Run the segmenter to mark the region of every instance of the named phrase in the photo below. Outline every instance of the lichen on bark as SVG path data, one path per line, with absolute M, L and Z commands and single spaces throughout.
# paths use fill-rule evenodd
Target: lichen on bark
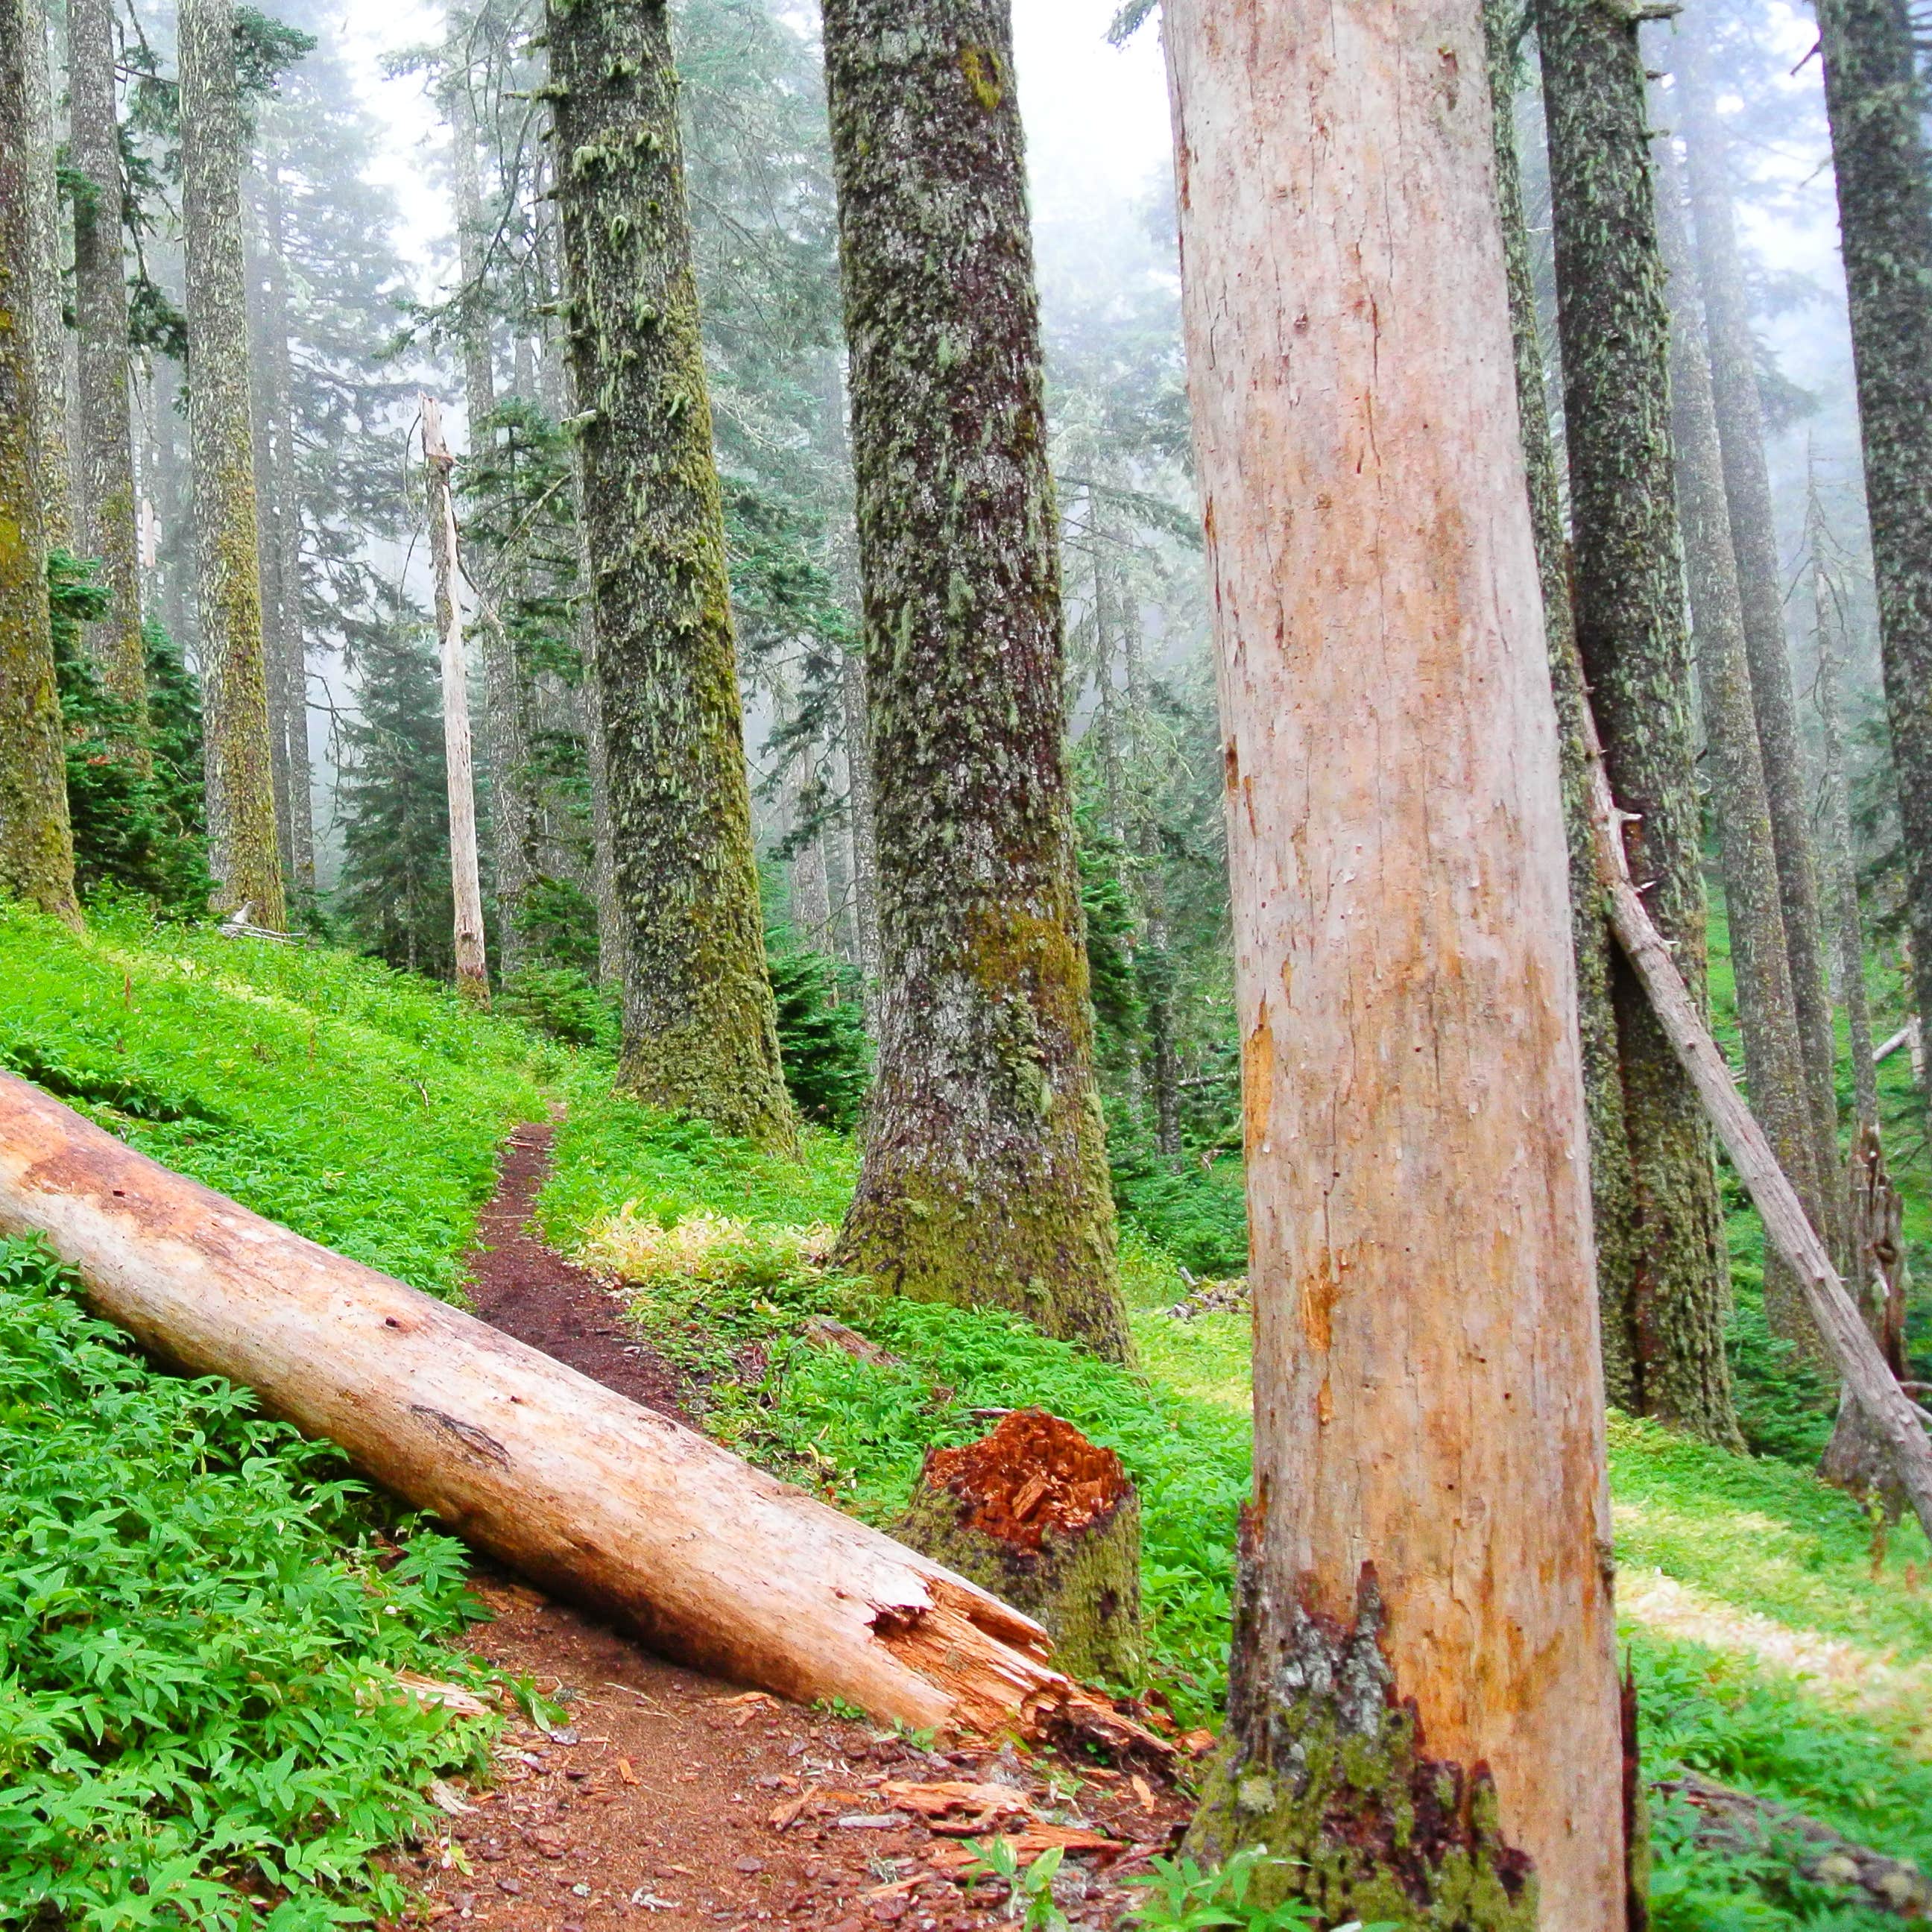
M 1545 399 L 1543 357 L 1514 128 L 1520 36 L 1526 16 L 1515 0 L 1485 0 L 1484 18 L 1492 100 L 1498 211 L 1508 277 L 1519 413 L 1557 723 L 1562 807 L 1571 900 L 1571 926 L 1586 1102 L 1599 1306 L 1608 1312 L 1628 1306 L 1638 1257 L 1634 1185 L 1624 1106 L 1616 1016 L 1611 996 L 1614 944 L 1605 914 L 1592 814 L 1586 690 L 1570 601 L 1568 546 L 1556 446 Z M 1622 1323 L 1604 1323 L 1605 1382 L 1612 1399 L 1630 1406 L 1635 1379 Z
M 1591 0 L 1538 0 L 1535 13 L 1548 128 L 1574 544 L 1573 604 L 1578 646 L 1618 804 L 1636 816 L 1625 831 L 1632 868 L 1695 1000 L 1706 998 L 1706 909 L 1690 706 L 1690 662 L 1670 442 L 1667 320 L 1654 223 L 1645 86 L 1635 19 Z M 1619 955 L 1611 968 L 1636 1212 L 1636 1259 L 1626 1300 L 1604 1310 L 1606 1363 L 1618 1364 L 1620 1401 L 1715 1442 L 1734 1438 L 1722 1330 L 1729 1304 L 1727 1263 L 1710 1135 L 1696 1094 L 1634 973 Z
M 662 0 L 550 0 L 548 35 L 570 352 L 578 398 L 584 510 L 616 885 L 624 931 L 624 1022 L 618 1084 L 650 1103 L 694 1114 L 769 1147 L 793 1148 L 796 1123 L 780 1072 L 775 1006 L 765 964 L 719 488 L 701 346 L 668 10 Z
M 184 0 L 179 17 L 182 171 L 190 371 L 189 421 L 194 490 L 209 859 L 221 908 L 248 907 L 255 923 L 278 928 L 286 920 L 283 872 L 278 842 L 263 640 L 249 390 L 248 338 L 239 179 L 243 140 L 231 0 Z
M 61 711 L 56 688 L 46 578 L 43 511 L 39 474 L 38 361 L 34 320 L 34 239 L 28 213 L 28 176 L 34 150 L 27 135 L 31 109 L 27 37 L 41 30 L 37 0 L 0 0 L 0 892 L 72 921 L 78 920 L 67 799 Z
M 882 957 L 878 1072 L 858 1189 L 842 1236 L 842 1253 L 887 1288 L 922 1298 L 1006 1307 L 1115 1360 L 1128 1352 L 1100 1109 L 1064 748 L 1064 628 L 1019 115 L 1006 0 L 832 0 L 824 27 L 850 373 Z

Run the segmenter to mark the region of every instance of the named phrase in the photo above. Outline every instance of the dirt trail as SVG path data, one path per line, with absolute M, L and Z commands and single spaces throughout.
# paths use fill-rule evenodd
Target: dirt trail
M 860 1932 L 895 1923 L 914 1932 L 964 1932 L 1006 1918 L 1002 1888 L 962 1886 L 964 1818 L 922 1819 L 917 1807 L 940 1802 L 885 1788 L 952 1780 L 1007 1789 L 1004 1801 L 981 1795 L 982 1816 L 1004 1804 L 1036 1834 L 1100 1832 L 1120 1842 L 1124 1855 L 1066 1858 L 1060 1902 L 1076 1928 L 1112 1928 L 1132 1901 L 1115 1876 L 1146 1869 L 1144 1847 L 1164 1845 L 1185 1814 L 1176 1796 L 1126 1778 L 1004 1752 L 928 1753 L 888 1732 L 766 1697 L 674 1666 L 577 1611 L 485 1566 L 474 1587 L 495 1615 L 466 1639 L 476 1655 L 551 1695 L 566 1694 L 569 1727 L 553 1737 L 530 1729 L 508 1733 L 502 1780 L 451 1821 L 453 1840 L 405 1864 L 430 1921 L 506 1932 L 596 1932 L 647 1924 L 668 1932 L 792 1928 Z M 684 1420 L 676 1374 L 626 1327 L 616 1298 L 537 1238 L 526 1224 L 549 1163 L 553 1128 L 531 1123 L 512 1135 L 470 1258 L 477 1312 L 496 1325 L 628 1396 Z

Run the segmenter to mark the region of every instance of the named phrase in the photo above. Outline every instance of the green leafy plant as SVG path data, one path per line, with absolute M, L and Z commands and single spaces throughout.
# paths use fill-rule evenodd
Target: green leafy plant
M 1307 1932 L 1318 1924 L 1319 1915 L 1312 1905 L 1295 1899 L 1265 1906 L 1250 1899 L 1250 1891 L 1256 1874 L 1264 1866 L 1292 1862 L 1272 1857 L 1259 1846 L 1244 1846 L 1221 1867 L 1205 1869 L 1190 1857 L 1152 1859 L 1150 1874 L 1126 1881 L 1144 1892 L 1144 1900 L 1135 1916 L 1143 1932 L 1210 1932 L 1210 1928 L 1234 1928 L 1234 1932 Z M 1395 1922 L 1352 1921 L 1334 1928 L 1334 1932 L 1400 1932 Z
M 1052 1885 L 1064 1858 L 1064 1848 L 1054 1845 L 1037 1854 L 1030 1864 L 1022 1864 L 1012 1840 L 1002 1836 L 968 1842 L 976 1862 L 968 1870 L 974 1878 L 992 1876 L 1009 1887 L 1010 1917 L 1027 1932 L 1066 1932 L 1069 1922 L 1054 1900 Z

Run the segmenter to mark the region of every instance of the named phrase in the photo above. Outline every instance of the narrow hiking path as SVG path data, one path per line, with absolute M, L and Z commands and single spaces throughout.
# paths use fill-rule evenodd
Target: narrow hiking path
M 935 1831 L 885 1787 L 953 1781 L 1004 1787 L 1028 1803 L 1036 1834 L 1098 1829 L 1127 1844 L 1159 1849 L 1186 1814 L 1182 1802 L 1114 1774 L 982 1750 L 934 1753 L 868 1724 L 787 1703 L 670 1664 L 634 1642 L 492 1566 L 479 1564 L 472 1588 L 494 1615 L 464 1640 L 478 1658 L 566 1705 L 567 1726 L 508 1732 L 494 1789 L 466 1793 L 447 1846 L 428 1846 L 406 1870 L 421 1890 L 424 1916 L 506 1932 L 601 1932 L 620 1924 L 682 1928 L 821 1928 L 848 1932 L 901 1923 L 911 1932 L 972 1932 L 1006 1916 L 1002 1887 L 962 1887 L 963 1841 L 946 1819 Z M 626 1325 L 619 1298 L 542 1240 L 530 1224 L 536 1196 L 549 1171 L 554 1123 L 526 1123 L 505 1142 L 496 1194 L 479 1219 L 469 1263 L 478 1316 L 620 1393 L 686 1423 L 676 1373 Z M 1101 1859 L 1065 1864 L 1063 1904 L 1075 1925 L 1100 1932 L 1117 1925 L 1132 1900 Z

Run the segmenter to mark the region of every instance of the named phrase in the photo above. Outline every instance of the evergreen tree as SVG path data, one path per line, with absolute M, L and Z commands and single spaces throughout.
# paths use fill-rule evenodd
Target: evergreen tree
M 380 618 L 360 634 L 353 660 L 358 676 L 357 716 L 344 726 L 344 761 L 338 784 L 344 860 L 334 907 L 366 948 L 398 968 L 448 978 L 453 972 L 453 912 L 448 860 L 448 816 L 437 666 L 434 644 L 419 614 L 392 592 Z

